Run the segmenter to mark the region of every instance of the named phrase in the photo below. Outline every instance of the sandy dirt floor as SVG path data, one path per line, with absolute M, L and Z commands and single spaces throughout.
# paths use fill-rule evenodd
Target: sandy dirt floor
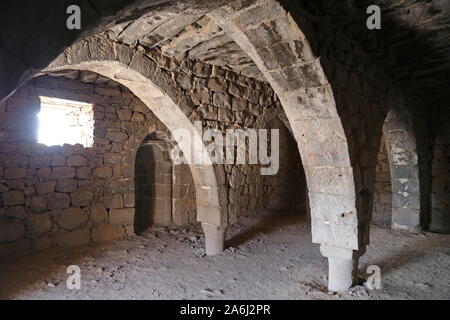
M 61 250 L 50 250 L 3 260 L 0 269 L 0 298 L 5 299 L 258 299 L 450 299 L 450 236 L 430 233 L 410 234 L 372 226 L 371 233 L 371 245 L 360 261 L 359 269 L 361 284 L 344 293 L 330 293 L 326 291 L 327 269 L 327 260 L 321 256 L 318 245 L 312 244 L 309 223 L 305 218 L 279 215 L 260 218 L 246 217 L 228 231 L 228 248 L 222 255 L 211 257 L 204 256 L 203 237 L 200 229 L 192 228 L 171 229 L 163 227 L 155 227 L 132 239 L 97 245 Z M 368 265 L 379 265 L 382 275 L 382 290 L 369 290 L 362 282 L 369 276 L 366 272 Z M 81 289 L 68 289 L 66 285 L 67 276 L 66 271 L 68 265 L 78 265 L 81 270 Z

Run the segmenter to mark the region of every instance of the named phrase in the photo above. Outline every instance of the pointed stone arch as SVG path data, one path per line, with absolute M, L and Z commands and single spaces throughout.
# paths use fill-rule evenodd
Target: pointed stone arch
M 389 162 L 392 190 L 392 217 L 391 228 L 398 230 L 404 230 L 416 232 L 420 231 L 421 227 L 421 195 L 418 153 L 417 154 L 416 138 L 414 132 L 412 117 L 408 109 L 400 106 L 397 106 L 389 111 L 383 127 Z
M 134 49 L 126 45 L 117 43 L 101 37 L 93 37 L 81 41 L 68 48 L 61 54 L 47 67 L 42 72 L 54 72 L 68 69 L 92 71 L 109 78 L 125 86 L 139 98 L 172 133 L 181 130 L 192 139 L 178 139 L 178 144 L 190 167 L 196 190 L 197 214 L 197 220 L 202 223 L 205 234 L 206 252 L 210 255 L 216 254 L 222 251 L 224 247 L 224 236 L 227 222 L 226 211 L 226 206 L 221 203 L 220 196 L 222 186 L 217 182 L 215 169 L 199 132 L 188 117 L 192 108 L 187 99 L 172 86 L 170 76 L 159 69 L 155 62 L 148 57 L 144 51 Z M 195 163 L 192 159 L 200 159 L 203 161 Z
M 319 58 L 315 56 L 305 36 L 291 16 L 285 10 L 277 0 L 258 0 L 246 2 L 235 1 L 213 11 L 209 15 L 252 59 L 277 94 L 284 109 L 299 149 L 306 174 L 311 212 L 313 243 L 321 243 L 321 252 L 329 260 L 329 289 L 335 291 L 344 290 L 351 287 L 357 266 L 358 258 L 365 251 L 366 239 L 360 223 L 364 211 L 362 201 L 356 197 L 354 170 L 351 163 L 347 138 L 337 110 L 332 88 L 324 72 Z

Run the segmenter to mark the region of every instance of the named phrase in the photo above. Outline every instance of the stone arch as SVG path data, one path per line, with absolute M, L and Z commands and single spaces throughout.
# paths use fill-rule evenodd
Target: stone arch
M 319 58 L 315 56 L 306 37 L 294 20 L 276 0 L 260 0 L 248 2 L 236 1 L 215 10 L 209 14 L 252 59 L 277 94 L 285 111 L 299 148 L 306 175 L 311 213 L 313 243 L 321 243 L 321 253 L 329 259 L 329 289 L 334 291 L 345 290 L 352 285 L 358 258 L 365 250 L 368 239 L 362 217 L 365 213 L 362 200 L 357 198 L 354 185 L 361 183 L 354 175 L 354 168 L 351 163 L 347 138 L 337 110 L 332 88 L 324 72 Z
M 170 77 L 161 70 L 157 70 L 157 66 L 143 51 L 134 49 L 126 45 L 116 43 L 101 37 L 93 37 L 74 44 L 61 54 L 41 72 L 54 72 L 68 69 L 92 71 L 109 78 L 125 86 L 139 98 L 172 133 L 181 130 L 192 139 L 179 139 L 177 142 L 190 167 L 196 189 L 197 213 L 197 220 L 201 222 L 205 233 L 206 252 L 210 255 L 222 252 L 224 245 L 224 237 L 226 226 L 226 207 L 220 203 L 220 187 L 217 181 L 214 167 L 207 150 L 202 140 L 201 135 L 187 116 L 192 108 L 187 99 L 173 88 L 170 84 Z M 131 151 L 137 148 L 129 146 Z
M 383 128 L 383 133 L 385 140 L 389 162 L 392 190 L 392 217 L 391 228 L 398 230 L 406 230 L 416 232 L 420 231 L 421 227 L 421 200 L 419 167 L 417 150 L 412 118 L 410 112 L 405 108 L 396 106 L 388 112 Z

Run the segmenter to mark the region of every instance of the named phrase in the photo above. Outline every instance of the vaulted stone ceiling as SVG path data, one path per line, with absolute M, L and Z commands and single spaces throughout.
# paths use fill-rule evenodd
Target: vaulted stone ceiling
M 375 61 L 396 79 L 407 84 L 412 94 L 417 94 L 418 97 L 424 98 L 432 104 L 447 103 L 450 95 L 450 0 L 353 0 L 341 1 L 319 0 L 299 0 L 308 16 L 319 17 L 317 23 L 327 23 L 335 30 L 340 30 L 359 42 L 371 57 Z M 367 30 L 366 25 L 366 20 L 369 15 L 366 12 L 367 7 L 373 4 L 379 5 L 381 9 L 381 30 Z
M 82 38 L 109 29 L 108 34 L 119 41 L 142 41 L 143 45 L 156 46 L 170 55 L 193 59 L 201 59 L 257 78 L 261 77 L 247 55 L 241 51 L 229 38 L 218 30 L 203 17 L 208 11 L 230 0 L 140 0 L 82 1 L 83 21 L 83 30 L 68 33 L 61 29 L 55 29 L 53 25 L 64 25 L 67 16 L 56 14 L 74 2 L 70 0 L 62 0 L 56 1 L 42 0 L 30 2 L 26 10 L 18 10 L 19 4 L 13 1 L 0 1 L 0 6 L 3 17 L 0 21 L 2 32 L 0 48 L 5 57 L 1 67 L 7 77 L 1 78 L 0 94 L 2 98 L 12 90 L 20 79 L 27 76 L 31 70 L 43 68 L 48 62 L 49 56 L 56 57 L 62 47 Z M 374 59 L 378 58 L 381 62 L 395 77 L 408 83 L 413 91 L 421 91 L 444 102 L 450 82 L 450 0 L 279 0 L 286 8 L 296 3 L 300 4 L 302 10 L 311 20 L 321 24 L 326 23 L 358 40 Z M 382 31 L 368 31 L 365 27 L 367 5 L 376 4 L 382 6 Z M 173 25 L 174 29 L 169 28 L 177 16 L 181 20 Z M 149 34 L 165 36 L 161 39 L 149 37 Z M 188 41 L 195 38 L 195 46 Z M 100 16 L 103 22 L 97 22 Z M 324 37 L 333 37 L 332 33 Z M 170 32 L 174 37 L 167 37 Z M 15 68 L 16 74 L 10 72 Z
M 117 25 L 106 32 L 111 39 L 131 45 L 140 45 L 149 49 L 158 48 L 165 56 L 183 59 L 200 60 L 209 64 L 216 65 L 259 80 L 265 80 L 251 59 L 221 28 L 205 15 L 187 14 L 183 15 L 167 12 L 153 12 L 135 20 Z
M 450 0 L 427 0 L 357 1 L 301 0 L 300 2 L 309 17 L 319 17 L 320 21 L 328 21 L 334 30 L 341 30 L 360 42 L 367 51 L 398 80 L 407 82 L 413 90 L 438 92 L 441 101 L 443 91 L 448 91 L 450 75 Z M 160 50 L 164 55 L 181 59 L 200 60 L 260 80 L 265 80 L 249 56 L 209 18 L 205 15 L 205 11 L 185 14 L 181 11 L 162 10 L 153 11 L 135 19 L 130 19 L 109 29 L 106 33 L 111 39 L 132 45 L 139 45 L 147 48 Z M 382 9 L 382 31 L 369 31 L 364 24 L 367 18 L 366 9 L 369 4 L 378 4 Z M 286 6 L 290 5 L 290 1 L 284 1 Z
M 413 77 L 421 86 L 435 89 L 449 91 L 450 81 L 450 1 L 446 0 L 419 1 L 415 0 L 397 0 L 395 1 L 383 1 L 382 5 L 386 14 L 387 26 L 396 27 L 396 32 L 385 32 L 386 39 L 396 57 L 396 69 L 401 77 Z

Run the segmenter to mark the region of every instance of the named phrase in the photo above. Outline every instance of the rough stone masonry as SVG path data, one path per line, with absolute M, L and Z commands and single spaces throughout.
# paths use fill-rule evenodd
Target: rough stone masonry
M 136 187 L 143 189 L 136 176 L 136 156 L 140 148 L 156 143 L 163 149 L 170 148 L 170 133 L 181 127 L 195 135 L 194 121 L 201 120 L 204 128 L 215 128 L 222 132 L 229 128 L 282 129 L 282 168 L 278 176 L 260 176 L 259 166 L 237 165 L 191 165 L 182 168 L 155 161 L 153 165 L 162 168 L 154 178 L 159 180 L 158 194 L 150 195 L 167 214 L 157 220 L 175 224 L 189 224 L 200 222 L 204 231 L 206 252 L 212 256 L 224 250 L 227 227 L 238 221 L 240 215 L 284 208 L 286 203 L 307 207 L 311 220 L 312 238 L 329 264 L 329 289 L 333 291 L 347 290 L 354 282 L 359 259 L 370 243 L 370 223 L 375 220 L 398 230 L 416 233 L 426 231 L 449 232 L 448 111 L 449 40 L 441 36 L 449 22 L 449 5 L 442 1 L 376 1 L 384 18 L 381 30 L 369 31 L 364 22 L 369 1 L 278 1 L 274 0 L 224 1 L 142 1 L 122 0 L 112 4 L 84 5 L 84 30 L 71 32 L 56 32 L 65 22 L 65 1 L 43 1 L 34 13 L 49 16 L 48 22 L 42 26 L 29 11 L 16 10 L 20 3 L 1 3 L 0 10 L 7 17 L 0 22 L 4 34 L 0 47 L 0 194 L 0 251 L 6 253 L 111 240 L 133 234 L 136 215 Z M 94 145 L 86 148 L 79 145 L 47 146 L 36 143 L 37 114 L 40 110 L 40 95 L 85 101 L 94 105 Z M 193 154 L 189 147 L 181 151 L 188 157 Z M 199 152 L 206 155 L 207 147 L 201 143 Z M 12 19 L 17 11 L 25 16 Z

